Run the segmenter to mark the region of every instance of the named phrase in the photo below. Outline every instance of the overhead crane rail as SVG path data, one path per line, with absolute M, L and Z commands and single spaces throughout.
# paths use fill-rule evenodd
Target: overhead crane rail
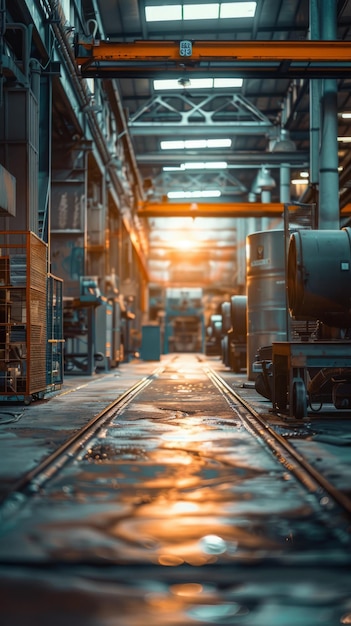
M 351 72 L 351 41 L 322 41 L 318 40 L 296 41 L 211 41 L 137 40 L 130 42 L 99 41 L 92 38 L 83 39 L 76 35 L 74 45 L 76 62 L 81 68 L 82 75 L 88 77 L 110 77 L 123 76 L 127 71 L 129 77 L 140 75 L 147 77 L 163 71 L 178 71 L 182 69 L 200 74 L 212 70 L 218 75 L 232 71 L 239 77 L 267 77 L 271 76 L 284 78 L 303 77 L 309 78 L 344 77 Z

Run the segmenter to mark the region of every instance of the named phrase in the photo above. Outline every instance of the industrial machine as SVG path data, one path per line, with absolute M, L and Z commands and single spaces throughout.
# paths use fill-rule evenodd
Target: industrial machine
M 164 348 L 164 352 L 203 352 L 204 334 L 204 317 L 202 297 L 203 293 L 201 288 L 181 289 L 175 288 L 171 288 L 166 291 L 165 325 Z
M 229 352 L 229 366 L 235 373 L 239 373 L 242 369 L 246 369 L 247 357 L 247 295 L 235 295 L 231 297 L 231 327 L 228 332 Z
M 324 408 L 350 409 L 351 403 L 351 228 L 344 228 L 340 230 L 328 230 L 300 229 L 290 235 L 287 256 L 287 301 L 289 314 L 293 324 L 315 322 L 314 333 L 292 340 L 272 342 L 272 360 L 263 361 L 263 372 L 266 383 L 266 395 L 270 395 L 273 405 L 273 410 L 285 413 L 291 418 L 302 419 L 306 417 L 308 407 L 315 412 Z

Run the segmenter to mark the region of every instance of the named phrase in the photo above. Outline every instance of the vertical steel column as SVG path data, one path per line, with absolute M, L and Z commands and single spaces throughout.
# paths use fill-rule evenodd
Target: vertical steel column
M 280 167 L 280 203 L 290 203 L 291 198 L 290 189 L 290 165 L 286 163 L 282 163 Z
M 310 88 L 310 184 L 315 191 L 318 187 L 319 177 L 319 143 L 320 121 L 320 107 L 321 81 L 317 79 L 312 79 L 309 86 Z M 311 40 L 320 40 L 320 34 L 318 10 L 318 0 L 310 0 L 310 30 L 309 34 Z
M 339 229 L 339 188 L 337 134 L 337 80 L 328 78 L 323 81 L 321 100 L 321 130 L 319 184 L 319 205 L 318 228 L 323 229 Z M 321 39 L 326 40 L 337 40 L 337 18 L 336 14 L 337 4 L 334 0 L 320 0 L 320 9 Z

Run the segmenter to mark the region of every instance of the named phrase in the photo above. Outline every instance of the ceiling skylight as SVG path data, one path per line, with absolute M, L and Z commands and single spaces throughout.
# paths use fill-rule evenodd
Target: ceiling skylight
M 185 140 L 171 140 L 161 141 L 160 145 L 162 150 L 173 149 L 171 150 L 190 149 L 217 148 L 231 147 L 232 140 L 224 138 L 222 139 L 217 139 Z
M 172 90 L 197 89 L 237 88 L 242 86 L 243 82 L 243 78 L 200 78 L 198 79 L 190 79 L 184 84 L 180 79 L 155 79 L 153 82 L 155 90 Z
M 147 22 L 169 21 L 190 20 L 219 19 L 230 19 L 249 18 L 254 17 L 256 9 L 257 2 L 244 1 L 242 2 L 234 2 L 195 4 L 154 5 L 145 6 L 145 16 Z

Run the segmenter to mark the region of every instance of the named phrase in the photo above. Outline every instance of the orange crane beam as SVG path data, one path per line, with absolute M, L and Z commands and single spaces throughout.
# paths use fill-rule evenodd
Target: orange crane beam
M 171 203 L 166 202 L 164 203 L 148 203 L 144 205 L 137 211 L 137 215 L 144 218 L 155 217 L 189 217 L 193 218 L 200 217 L 224 218 L 253 217 L 273 217 L 282 216 L 284 211 L 284 204 L 280 203 L 225 203 L 221 204 L 197 202 Z
M 264 70 L 273 74 L 277 72 L 281 75 L 299 75 L 304 76 L 317 75 L 341 75 L 351 71 L 351 41 L 317 41 L 313 40 L 299 41 L 234 41 L 146 40 L 137 40 L 130 42 L 119 42 L 83 40 L 76 36 L 74 49 L 76 61 L 84 75 L 93 74 L 100 75 L 126 71 L 133 72 L 147 69 L 153 72 L 165 69 L 184 69 L 206 71 L 211 70 L 211 62 L 217 63 L 213 70 L 217 73 L 221 70 L 255 73 L 259 74 Z

